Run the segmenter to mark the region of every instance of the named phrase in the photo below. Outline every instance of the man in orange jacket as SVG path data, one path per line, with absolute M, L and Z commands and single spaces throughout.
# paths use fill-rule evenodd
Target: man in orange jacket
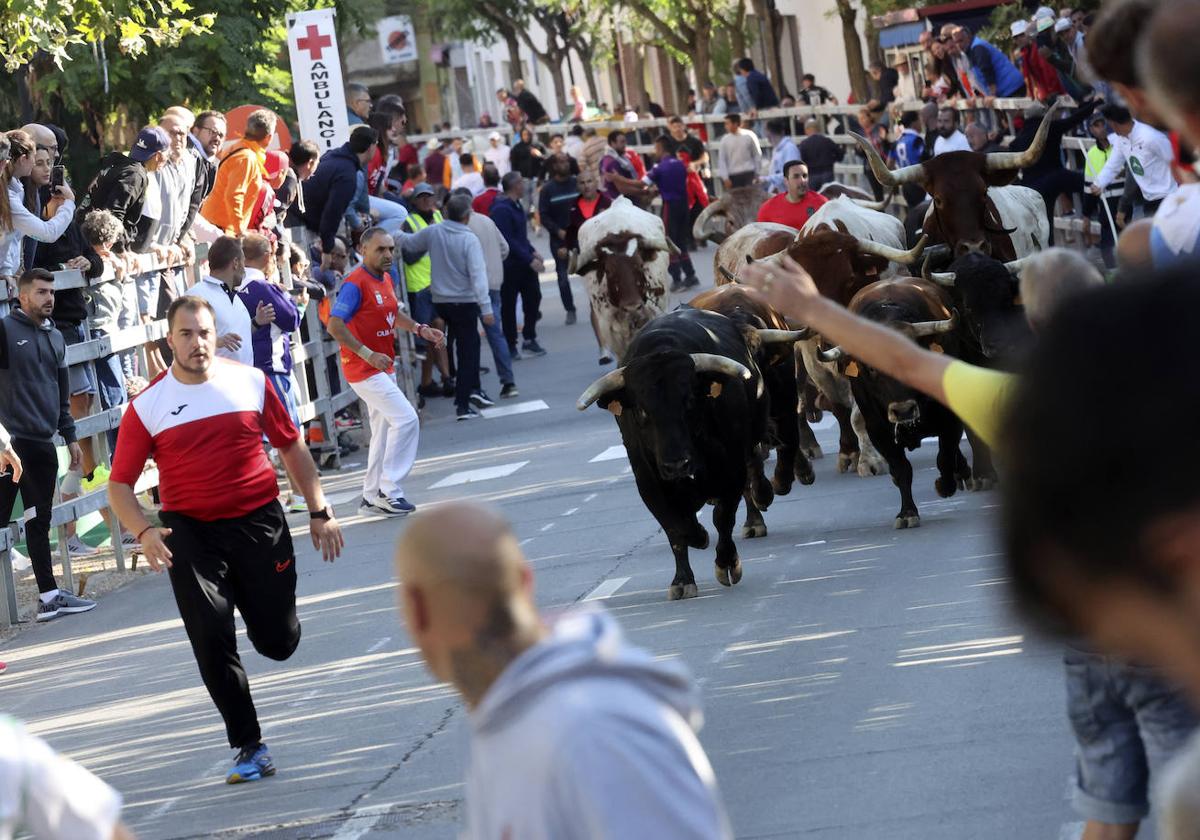
M 240 237 L 246 233 L 266 174 L 266 151 L 276 128 L 276 116 L 271 112 L 261 108 L 248 116 L 243 139 L 219 155 L 221 160 L 217 171 L 214 187 L 200 209 L 201 215 L 211 224 L 229 236 Z

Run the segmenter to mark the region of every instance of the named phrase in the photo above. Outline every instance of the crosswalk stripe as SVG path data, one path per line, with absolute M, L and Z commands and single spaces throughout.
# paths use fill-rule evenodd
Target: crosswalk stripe
M 623 444 L 609 447 L 601 453 L 590 459 L 588 463 L 593 463 L 627 458 L 627 454 Z
M 511 475 L 529 463 L 529 461 L 521 461 L 513 463 L 457 472 L 449 475 L 432 485 L 430 489 L 438 489 L 465 484 L 502 478 Z

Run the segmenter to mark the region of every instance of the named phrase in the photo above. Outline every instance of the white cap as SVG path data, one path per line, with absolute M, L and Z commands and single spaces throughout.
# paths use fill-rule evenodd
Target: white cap
M 492 140 L 500 141 L 502 138 L 501 134 L 497 131 L 492 131 L 488 136 L 489 141 Z
M 1056 16 L 1054 10 L 1049 7 L 1042 6 L 1038 8 L 1033 17 L 1036 20 L 1043 18 L 1047 18 L 1054 19 Z
M 1055 22 L 1054 27 L 1055 32 L 1061 32 L 1073 26 L 1070 20 L 1065 18 L 1060 18 Z
M 1054 26 L 1055 20 L 1053 17 L 1040 17 L 1035 19 L 1036 29 L 1038 33 L 1048 30 Z
M 1027 33 L 1029 29 L 1029 25 L 1028 21 L 1023 20 L 1013 21 L 1010 28 L 1011 34 L 1014 37 L 1023 35 Z

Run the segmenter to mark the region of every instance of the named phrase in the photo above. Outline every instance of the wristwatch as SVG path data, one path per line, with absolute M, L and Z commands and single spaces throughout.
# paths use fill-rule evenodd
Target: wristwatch
M 333 515 L 331 509 L 328 505 L 317 511 L 310 511 L 310 520 L 323 520 L 327 521 L 331 519 Z

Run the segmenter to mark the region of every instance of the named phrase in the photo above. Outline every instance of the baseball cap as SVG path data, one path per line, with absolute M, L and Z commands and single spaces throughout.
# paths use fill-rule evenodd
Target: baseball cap
M 1054 24 L 1055 19 L 1052 17 L 1039 17 L 1035 18 L 1036 29 L 1039 33 L 1050 29 Z
M 289 156 L 285 152 L 278 150 L 268 150 L 266 154 L 265 167 L 267 178 L 276 189 L 281 184 L 290 164 Z
M 423 182 L 415 186 L 410 197 L 415 198 L 422 195 L 435 195 L 433 188 L 427 183 Z
M 1055 32 L 1061 32 L 1071 27 L 1072 25 L 1070 20 L 1064 18 L 1060 18 L 1055 22 L 1054 27 Z
M 1029 22 L 1024 20 L 1013 21 L 1010 28 L 1011 34 L 1014 37 L 1026 34 L 1029 29 Z
M 426 144 L 426 147 L 431 150 L 437 150 L 441 145 L 441 140 L 435 137 L 430 137 Z
M 1034 15 L 1034 20 L 1039 20 L 1044 18 L 1048 18 L 1052 20 L 1056 17 L 1054 10 L 1049 7 L 1042 6 L 1037 9 Z
M 171 145 L 170 138 L 163 129 L 155 126 L 143 128 L 139 133 L 130 153 L 130 157 L 136 162 L 144 162 L 158 153 L 168 150 Z
M 497 131 L 492 131 L 488 136 L 489 141 L 494 140 L 500 141 L 502 138 L 501 134 Z

